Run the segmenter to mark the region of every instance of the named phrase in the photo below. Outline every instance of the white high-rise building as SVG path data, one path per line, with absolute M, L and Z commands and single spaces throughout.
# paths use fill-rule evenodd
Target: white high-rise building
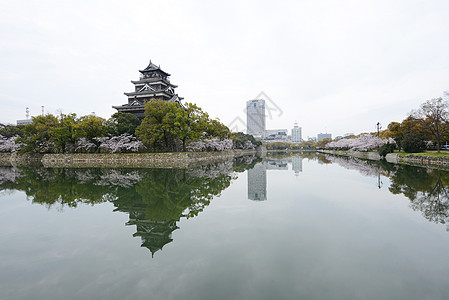
M 296 124 L 295 122 L 294 127 L 292 130 L 291 138 L 293 143 L 300 143 L 302 140 L 302 128 L 298 126 L 297 122 Z
M 247 113 L 247 134 L 251 134 L 255 137 L 262 138 L 265 136 L 265 130 L 266 126 L 265 119 L 265 100 L 251 100 L 247 101 L 247 105 L 246 109 Z

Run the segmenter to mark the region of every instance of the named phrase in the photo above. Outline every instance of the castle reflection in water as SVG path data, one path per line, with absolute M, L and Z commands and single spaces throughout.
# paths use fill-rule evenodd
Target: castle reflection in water
M 248 170 L 248 200 L 262 201 L 267 200 L 267 170 L 289 170 L 289 164 L 291 164 L 291 169 L 294 173 L 296 177 L 303 171 L 302 164 L 303 157 L 297 156 L 287 158 L 279 159 L 267 159 L 261 162 L 254 166 L 254 168 Z

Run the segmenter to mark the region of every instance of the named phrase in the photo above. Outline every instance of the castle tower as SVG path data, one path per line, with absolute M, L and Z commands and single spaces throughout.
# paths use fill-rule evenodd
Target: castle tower
M 128 97 L 128 103 L 120 106 L 112 106 L 120 112 L 131 113 L 141 119 L 145 118 L 144 109 L 145 103 L 154 99 L 167 101 L 170 103 L 175 101 L 180 103 L 183 98 L 179 97 L 174 90 L 177 86 L 173 84 L 171 84 L 169 78 L 170 74 L 163 71 L 160 67 L 153 64 L 150 59 L 149 65 L 144 69 L 139 71 L 141 74 L 139 80 L 130 82 L 134 84 L 134 92 L 123 93 Z

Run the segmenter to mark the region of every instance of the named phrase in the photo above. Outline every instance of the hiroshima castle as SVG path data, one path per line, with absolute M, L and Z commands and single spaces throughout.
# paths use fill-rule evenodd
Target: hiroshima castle
M 141 74 L 139 80 L 130 82 L 134 84 L 134 92 L 123 93 L 128 97 L 128 103 L 118 106 L 112 106 L 120 112 L 127 113 L 131 113 L 141 119 L 145 118 L 144 107 L 145 103 L 154 99 L 167 101 L 169 103 L 176 102 L 181 103 L 182 98 L 177 95 L 174 90 L 177 86 L 171 83 L 169 79 L 170 74 L 163 71 L 160 67 L 153 64 L 150 59 L 149 65 L 144 69 L 139 71 Z

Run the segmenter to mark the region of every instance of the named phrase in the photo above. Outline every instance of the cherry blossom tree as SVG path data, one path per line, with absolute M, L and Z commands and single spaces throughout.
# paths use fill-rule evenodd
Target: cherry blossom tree
M 0 152 L 15 152 L 19 150 L 20 148 L 20 144 L 16 141 L 19 137 L 20 136 L 15 136 L 8 138 L 1 135 L 0 136 Z
M 325 148 L 329 149 L 333 148 L 344 149 L 355 151 L 368 151 L 379 148 L 385 144 L 390 143 L 395 144 L 395 142 L 392 138 L 386 139 L 382 139 L 376 136 L 369 134 L 362 134 L 357 138 L 347 139 L 343 139 L 336 141 L 331 142 L 325 145 Z
M 100 144 L 98 148 L 100 152 L 107 153 L 120 153 L 133 152 L 137 152 L 141 151 L 144 147 L 143 143 L 134 136 L 129 134 L 123 134 L 119 136 L 94 138 L 94 140 L 98 141 Z
M 75 148 L 75 152 L 80 153 L 91 153 L 96 151 L 97 147 L 97 145 L 91 141 L 84 137 L 82 137 L 77 140 Z
M 221 140 L 220 138 L 205 138 L 203 139 L 198 141 L 192 142 L 187 146 L 187 150 L 189 151 L 193 151 L 197 152 L 202 151 L 218 151 L 231 150 L 233 147 L 233 143 L 231 139 L 225 139 Z

